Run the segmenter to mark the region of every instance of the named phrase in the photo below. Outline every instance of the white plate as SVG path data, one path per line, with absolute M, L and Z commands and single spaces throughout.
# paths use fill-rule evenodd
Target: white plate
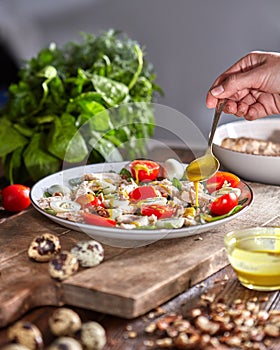
M 234 173 L 243 179 L 258 182 L 276 185 L 280 185 L 280 157 L 274 156 L 267 156 L 248 154 L 234 151 L 221 147 L 221 144 L 224 138 L 231 137 L 231 138 L 246 137 L 280 142 L 280 118 L 269 118 L 252 121 L 247 121 L 245 120 L 224 124 L 218 127 L 215 133 L 213 145 L 213 152 L 219 160 L 224 169 Z
M 58 172 L 39 181 L 32 187 L 30 195 L 33 206 L 41 213 L 48 218 L 57 223 L 68 228 L 86 233 L 90 237 L 108 245 L 123 247 L 132 247 L 141 246 L 152 243 L 161 239 L 168 239 L 184 237 L 199 234 L 214 228 L 236 218 L 244 213 L 252 205 L 253 195 L 251 188 L 246 183 L 241 183 L 240 186 L 242 192 L 241 196 L 248 199 L 243 208 L 237 213 L 227 218 L 218 221 L 195 226 L 186 227 L 179 229 L 142 230 L 129 230 L 118 228 L 111 228 L 78 223 L 59 218 L 49 214 L 43 210 L 38 206 L 37 201 L 42 198 L 44 193 L 51 185 L 58 184 L 67 186 L 70 179 L 81 177 L 83 174 L 91 172 L 104 172 L 113 171 L 118 172 L 129 163 L 127 162 L 119 162 L 115 163 L 102 163 L 77 167 Z

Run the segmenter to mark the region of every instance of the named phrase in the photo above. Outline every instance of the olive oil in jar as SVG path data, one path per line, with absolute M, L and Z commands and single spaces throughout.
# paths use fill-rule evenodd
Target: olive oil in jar
M 248 229 L 241 233 L 241 231 L 235 235 L 229 236 L 225 238 L 225 243 L 227 248 L 229 260 L 241 284 L 248 288 L 263 291 L 270 291 L 280 289 L 280 233 L 279 229 L 274 229 L 277 231 L 268 233 L 266 228 L 260 228 L 259 232 L 254 235 L 251 230 L 248 234 Z

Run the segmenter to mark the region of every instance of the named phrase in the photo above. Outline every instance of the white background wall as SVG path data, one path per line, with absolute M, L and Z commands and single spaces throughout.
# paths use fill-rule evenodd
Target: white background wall
M 79 32 L 83 31 L 97 34 L 101 31 L 110 28 L 120 29 L 145 46 L 148 58 L 154 65 L 158 77 L 157 81 L 163 88 L 166 94 L 158 102 L 173 108 L 184 114 L 195 123 L 205 136 L 209 133 L 213 112 L 205 107 L 206 92 L 217 75 L 242 56 L 252 50 L 263 50 L 276 51 L 280 50 L 280 0 L 274 0 L 110 0 L 0 0 L 0 39 L 7 42 L 19 60 L 32 57 L 41 48 L 54 41 L 59 45 L 71 40 L 80 40 Z M 236 119 L 232 116 L 223 116 L 221 124 Z

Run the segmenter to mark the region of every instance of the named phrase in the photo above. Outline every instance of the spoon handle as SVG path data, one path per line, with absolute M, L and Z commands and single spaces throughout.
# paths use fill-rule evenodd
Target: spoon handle
M 213 120 L 211 129 L 208 143 L 208 147 L 211 147 L 212 145 L 214 135 L 220 118 L 222 112 L 225 104 L 227 100 L 228 99 L 219 99 L 217 103 Z

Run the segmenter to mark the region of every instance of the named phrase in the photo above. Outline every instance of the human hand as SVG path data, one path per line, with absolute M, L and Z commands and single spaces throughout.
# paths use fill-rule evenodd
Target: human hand
M 233 114 L 239 117 L 244 116 L 245 119 L 252 120 L 266 116 L 280 113 L 280 53 L 268 52 L 251 52 L 238 61 L 218 77 L 207 93 L 206 104 L 208 108 L 214 108 L 219 98 L 227 98 L 228 100 L 224 108 L 224 113 Z

